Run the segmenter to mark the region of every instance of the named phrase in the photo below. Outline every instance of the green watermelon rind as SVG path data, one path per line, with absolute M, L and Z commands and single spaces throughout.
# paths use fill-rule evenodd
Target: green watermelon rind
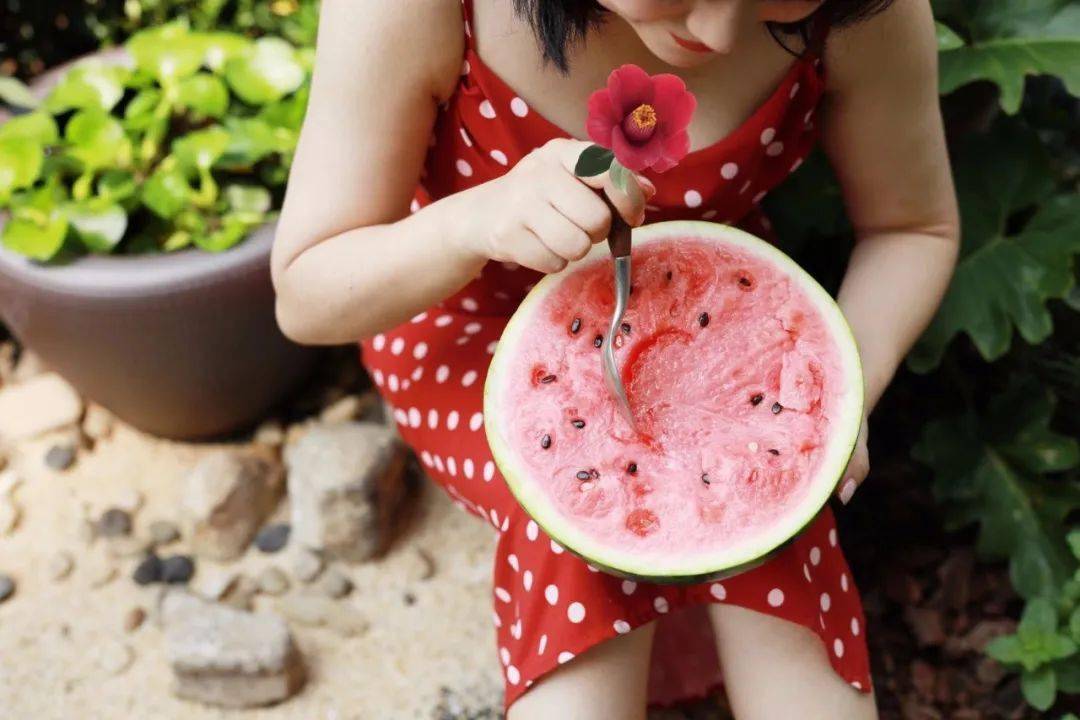
M 606 244 L 595 245 L 586 257 L 557 273 L 547 275 L 529 292 L 507 324 L 495 350 L 484 387 L 484 428 L 495 462 L 518 503 L 553 541 L 597 568 L 623 577 L 654 582 L 683 583 L 722 579 L 759 565 L 785 547 L 818 516 L 832 495 L 856 447 L 863 414 L 864 387 L 860 357 L 850 326 L 832 296 L 792 259 L 770 243 L 734 227 L 703 221 L 663 221 L 633 229 L 634 248 L 669 238 L 689 238 L 735 246 L 775 265 L 800 286 L 828 324 L 849 382 L 833 419 L 836 429 L 815 477 L 809 481 L 803 500 L 789 511 L 786 517 L 760 536 L 721 552 L 685 557 L 646 555 L 610 547 L 593 540 L 579 530 L 544 493 L 539 484 L 527 481 L 528 471 L 501 430 L 512 423 L 515 408 L 499 408 L 498 391 L 511 364 L 512 349 L 521 339 L 529 318 L 565 276 L 595 262 L 610 261 Z M 508 422 L 503 422 L 503 410 L 509 415 Z

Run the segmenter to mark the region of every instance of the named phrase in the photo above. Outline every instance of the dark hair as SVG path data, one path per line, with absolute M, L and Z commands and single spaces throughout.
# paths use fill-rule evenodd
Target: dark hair
M 594 0 L 513 0 L 516 13 L 530 23 L 540 45 L 544 62 L 552 62 L 563 74 L 568 73 L 567 48 L 584 40 L 589 31 L 601 25 L 608 11 Z M 823 22 L 832 26 L 848 25 L 868 18 L 886 8 L 892 0 L 827 0 L 809 17 L 797 23 L 787 24 L 770 23 L 769 32 L 788 52 L 794 52 L 782 36 L 794 35 L 800 37 L 804 44 L 809 41 L 811 22 Z

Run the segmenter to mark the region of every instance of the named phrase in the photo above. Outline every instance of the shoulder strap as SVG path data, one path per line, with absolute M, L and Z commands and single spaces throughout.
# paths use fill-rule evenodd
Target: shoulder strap
M 461 5 L 464 28 L 465 40 L 466 47 L 473 47 L 472 25 L 473 5 L 472 0 L 461 0 Z

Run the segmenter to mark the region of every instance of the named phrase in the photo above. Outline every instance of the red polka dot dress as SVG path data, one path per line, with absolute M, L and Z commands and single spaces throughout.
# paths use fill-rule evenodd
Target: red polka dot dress
M 482 391 L 487 367 L 508 318 L 540 275 L 512 264 L 492 262 L 462 290 L 401 325 L 362 343 L 363 362 L 390 406 L 403 438 L 416 452 L 429 473 L 463 509 L 489 522 L 499 535 L 494 567 L 493 619 L 509 705 L 542 676 L 598 643 L 658 618 L 649 698 L 659 705 L 709 693 L 720 680 L 718 662 L 704 603 L 732 603 L 800 624 L 819 634 L 835 672 L 859 691 L 871 690 L 862 606 L 838 542 L 831 509 L 826 508 L 805 532 L 765 565 L 720 582 L 682 587 L 636 583 L 597 571 L 546 536 L 515 501 L 494 464 L 483 432 Z M 758 207 L 762 197 L 798 166 L 815 142 L 814 116 L 824 85 L 824 68 L 812 50 L 797 60 L 775 90 L 745 123 L 719 142 L 688 154 L 676 167 L 662 174 L 645 173 L 659 189 L 647 209 L 646 221 L 700 218 L 739 225 L 759 235 L 769 235 L 769 223 Z M 566 133 L 539 115 L 477 56 L 470 29 L 472 0 L 463 0 L 466 46 L 458 88 L 440 111 L 412 208 L 497 177 L 533 149 Z

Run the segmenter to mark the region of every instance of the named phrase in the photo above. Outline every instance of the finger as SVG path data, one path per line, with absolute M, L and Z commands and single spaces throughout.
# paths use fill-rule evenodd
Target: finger
M 548 200 L 552 207 L 585 232 L 593 243 L 605 241 L 609 232 L 611 220 L 610 209 L 597 192 L 584 185 L 575 178 L 560 171 L 560 176 L 547 185 L 550 189 Z
M 585 256 L 591 247 L 592 241 L 589 235 L 551 205 L 541 205 L 536 207 L 531 217 L 526 221 L 526 225 L 540 240 L 547 248 L 557 255 L 567 260 L 578 260 Z
M 566 260 L 550 250 L 530 228 L 521 227 L 507 234 L 503 240 L 503 246 L 507 248 L 508 256 L 499 260 L 509 260 L 542 273 L 553 273 L 561 270 L 568 264 Z
M 644 196 L 636 176 L 628 177 L 625 191 L 616 187 L 609 173 L 605 173 L 603 190 L 623 219 L 632 226 L 640 225 L 644 219 L 645 203 Z
M 577 176 L 574 172 L 578 158 L 583 150 L 591 144 L 583 141 L 559 138 L 548 142 L 548 147 L 568 173 L 586 185 L 597 190 L 603 190 L 624 220 L 632 225 L 638 225 L 644 220 L 644 200 L 642 186 L 649 188 L 650 196 L 656 191 L 652 183 L 642 176 L 631 173 L 626 192 L 615 187 L 608 172 L 586 177 Z M 638 186 L 632 185 L 637 178 Z
M 837 495 L 841 502 L 846 505 L 850 502 L 855 492 L 866 477 L 869 470 L 869 463 L 868 454 L 864 448 L 856 452 L 848 466 L 840 483 Z

